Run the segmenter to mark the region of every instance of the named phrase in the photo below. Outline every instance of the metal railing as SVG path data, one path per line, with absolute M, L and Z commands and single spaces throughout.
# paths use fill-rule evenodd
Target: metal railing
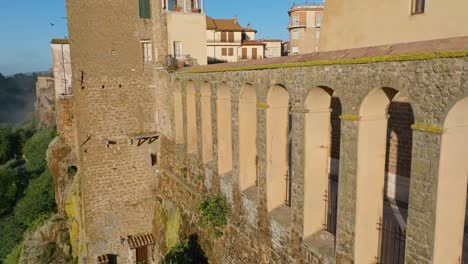
M 197 60 L 193 58 L 189 55 L 178 55 L 180 56 L 168 55 L 166 59 L 166 68 L 170 70 L 176 70 L 180 68 L 193 66 L 197 66 L 198 65 Z
M 406 239 L 406 232 L 400 226 L 398 222 L 389 217 L 381 218 L 377 224 L 377 230 L 379 230 L 379 254 L 376 258 L 378 264 L 403 264 L 404 262 Z

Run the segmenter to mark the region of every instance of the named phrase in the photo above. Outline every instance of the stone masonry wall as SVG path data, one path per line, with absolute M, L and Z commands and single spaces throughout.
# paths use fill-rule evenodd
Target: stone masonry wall
M 433 241 L 437 178 L 437 169 L 423 164 L 438 164 L 440 134 L 408 129 L 414 123 L 441 127 L 449 108 L 468 93 L 468 61 L 463 58 L 348 65 L 337 65 L 253 71 L 239 71 L 211 73 L 182 73 L 175 75 L 181 82 L 194 81 L 198 90 L 201 84 L 206 81 L 211 83 L 214 94 L 221 83 L 225 82 L 231 88 L 232 96 L 233 156 L 233 168 L 232 179 L 218 179 L 214 177 L 215 184 L 228 185 L 221 188 L 222 193 L 232 196 L 231 213 L 228 230 L 237 230 L 226 235 L 224 241 L 212 242 L 211 245 L 225 243 L 222 260 L 213 263 L 295 263 L 353 263 L 357 158 L 357 139 L 359 119 L 359 108 L 366 95 L 375 88 L 392 87 L 401 93 L 389 107 L 389 133 L 399 133 L 398 138 L 388 137 L 388 172 L 404 171 L 400 176 L 409 177 L 411 173 L 406 263 L 431 263 L 433 249 L 431 244 L 423 241 Z M 298 125 L 293 130 L 293 183 L 293 201 L 287 221 L 277 221 L 274 216 L 266 212 L 265 173 L 265 109 L 258 107 L 258 124 L 257 147 L 259 155 L 259 186 L 253 193 L 239 193 L 237 186 L 238 176 L 238 145 L 239 139 L 235 132 L 238 124 L 237 106 L 241 87 L 246 83 L 252 84 L 257 90 L 258 103 L 265 103 L 268 88 L 278 84 L 285 86 L 289 92 L 293 106 L 293 115 Z M 332 144 L 340 143 L 340 173 L 338 211 L 338 233 L 336 237 L 336 249 L 325 247 L 321 243 L 304 245 L 302 240 L 303 168 L 303 117 L 303 101 L 310 89 L 319 86 L 325 86 L 335 90 L 334 96 L 340 99 L 342 107 L 341 126 L 337 126 L 338 120 L 332 116 L 332 129 L 339 127 L 341 140 L 332 132 Z M 205 165 L 200 163 L 201 148 L 198 155 L 190 158 L 200 165 L 192 170 L 206 170 Z M 216 109 L 212 109 L 213 142 L 216 142 Z M 176 202 L 180 199 L 175 195 L 167 194 L 163 198 Z M 180 208 L 189 212 L 193 210 L 189 204 L 181 204 Z M 332 146 L 332 156 L 337 157 L 337 152 Z M 216 143 L 214 143 L 215 161 L 217 157 Z M 171 186 L 172 193 L 177 193 L 176 189 Z M 199 136 L 201 131 L 199 119 Z M 178 178 L 177 173 L 171 177 Z

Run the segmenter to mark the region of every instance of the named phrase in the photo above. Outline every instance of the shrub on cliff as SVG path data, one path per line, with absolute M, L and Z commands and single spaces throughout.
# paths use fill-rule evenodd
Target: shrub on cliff
M 26 160 L 26 169 L 28 172 L 38 174 L 45 170 L 46 166 L 46 153 L 49 143 L 52 141 L 56 134 L 54 128 L 50 128 L 39 131 L 30 138 L 26 142 L 23 148 L 23 154 Z
M 215 239 L 221 237 L 223 234 L 222 229 L 227 225 L 228 206 L 225 197 L 221 195 L 216 196 L 207 198 L 200 202 L 196 210 L 199 214 L 198 225 L 203 228 L 206 228 L 209 234 Z
M 198 236 L 194 234 L 189 237 L 190 238 L 179 242 L 170 249 L 161 261 L 162 264 L 207 264 L 208 260 L 204 252 L 198 243 Z

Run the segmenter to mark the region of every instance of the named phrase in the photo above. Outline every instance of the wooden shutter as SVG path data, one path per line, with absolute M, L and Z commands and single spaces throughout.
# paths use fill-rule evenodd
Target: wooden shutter
M 304 26 L 306 25 L 306 12 L 300 12 L 299 15 L 299 25 Z
M 150 19 L 151 17 L 150 4 L 150 0 L 139 0 L 139 14 L 140 18 L 145 19 Z
M 247 48 L 242 48 L 242 59 L 247 59 Z
M 139 263 L 147 263 L 148 259 L 148 255 L 147 246 L 142 246 L 144 247 L 140 247 L 136 248 L 136 262 Z
M 257 59 L 257 48 L 252 48 L 252 59 Z
M 229 32 L 229 42 L 234 42 L 234 32 Z
M 229 48 L 228 53 L 229 56 L 233 56 L 233 48 Z
M 227 42 L 227 33 L 225 32 L 221 32 L 221 42 Z
M 227 56 L 227 48 L 222 48 L 222 56 Z

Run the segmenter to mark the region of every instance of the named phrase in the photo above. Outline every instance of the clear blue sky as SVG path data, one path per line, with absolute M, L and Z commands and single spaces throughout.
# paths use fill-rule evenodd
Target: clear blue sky
M 22 72 L 45 71 L 51 67 L 50 39 L 55 38 L 62 38 L 67 36 L 66 20 L 65 0 L 0 0 L 0 73 L 7 75 Z M 250 21 L 252 27 L 258 30 L 258 38 L 274 38 L 287 39 L 288 35 L 286 29 L 288 18 L 287 12 L 293 1 L 289 0 L 205 0 L 205 9 L 207 14 L 215 18 L 231 18 L 236 14 L 243 27 Z

